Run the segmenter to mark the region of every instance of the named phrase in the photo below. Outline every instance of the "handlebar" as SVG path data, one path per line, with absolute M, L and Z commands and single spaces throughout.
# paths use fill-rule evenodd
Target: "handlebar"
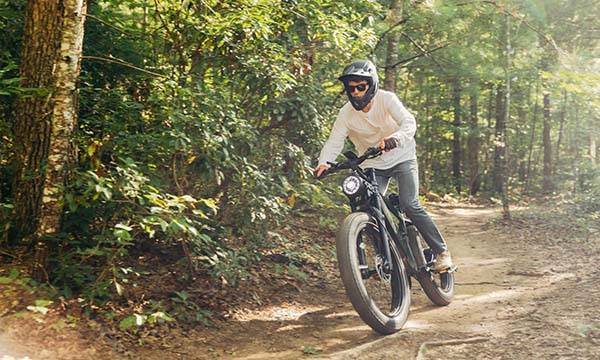
M 347 169 L 351 169 L 356 170 L 359 166 L 361 164 L 368 159 L 374 158 L 382 154 L 384 150 L 378 147 L 372 147 L 367 149 L 364 154 L 358 157 L 353 153 L 351 152 L 344 153 L 344 154 L 348 160 L 344 162 L 338 163 L 334 163 L 328 162 L 331 166 L 330 168 L 325 170 L 317 179 L 321 179 L 330 174 L 342 170 Z

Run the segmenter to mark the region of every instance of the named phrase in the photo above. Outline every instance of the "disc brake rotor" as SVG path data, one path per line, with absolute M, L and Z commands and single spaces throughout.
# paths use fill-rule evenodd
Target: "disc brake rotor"
M 377 255 L 375 260 L 376 262 L 376 270 L 378 274 L 380 279 L 383 283 L 388 284 L 391 282 L 391 273 L 385 271 L 383 267 L 383 260 L 381 256 Z

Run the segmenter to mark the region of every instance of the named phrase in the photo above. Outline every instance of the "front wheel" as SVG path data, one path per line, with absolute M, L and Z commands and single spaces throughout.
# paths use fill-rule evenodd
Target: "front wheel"
M 395 243 L 390 238 L 390 246 L 392 261 L 392 270 L 387 272 L 383 262 L 381 246 L 381 237 L 380 230 L 367 213 L 357 212 L 347 216 L 343 222 L 337 237 L 337 255 L 340 274 L 348 296 L 353 306 L 363 321 L 376 331 L 382 334 L 389 334 L 399 331 L 404 325 L 407 319 L 410 305 L 410 292 L 408 276 Z

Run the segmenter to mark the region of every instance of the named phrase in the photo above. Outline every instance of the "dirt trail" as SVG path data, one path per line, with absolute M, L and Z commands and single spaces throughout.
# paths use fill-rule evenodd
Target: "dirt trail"
M 456 298 L 449 307 L 434 307 L 417 285 L 413 287 L 413 300 L 408 322 L 403 330 L 391 336 L 380 336 L 363 324 L 347 301 L 340 281 L 334 279 L 319 289 L 306 290 L 279 306 L 239 315 L 239 320 L 228 324 L 208 338 L 192 340 L 200 351 L 194 353 L 183 343 L 181 359 L 296 359 L 304 357 L 323 359 L 582 359 L 600 359 L 600 333 L 591 327 L 600 321 L 600 271 L 593 266 L 593 257 L 575 244 L 571 249 L 555 245 L 547 246 L 532 244 L 522 239 L 513 239 L 496 231 L 486 229 L 487 222 L 497 214 L 494 209 L 471 207 L 435 209 L 432 213 L 446 237 L 458 266 Z
M 456 275 L 457 295 L 453 303 L 446 307 L 434 307 L 416 284 L 413 288 L 411 313 L 404 330 L 389 336 L 379 336 L 363 323 L 351 307 L 333 267 L 324 270 L 332 274 L 320 283 L 297 290 L 288 288 L 282 289 L 271 306 L 261 306 L 259 298 L 254 309 L 237 313 L 232 321 L 218 323 L 216 327 L 183 333 L 174 329 L 167 336 L 145 337 L 143 347 L 122 349 L 115 340 L 114 354 L 129 359 L 296 359 L 303 358 L 328 359 L 600 359 L 600 269 L 593 263 L 599 259 L 600 251 L 572 242 L 542 244 L 488 229 L 486 225 L 497 214 L 494 209 L 464 206 L 434 208 L 432 213 L 446 237 L 459 270 Z M 81 357 L 68 357 L 73 359 L 104 358 L 95 353 L 80 352 Z

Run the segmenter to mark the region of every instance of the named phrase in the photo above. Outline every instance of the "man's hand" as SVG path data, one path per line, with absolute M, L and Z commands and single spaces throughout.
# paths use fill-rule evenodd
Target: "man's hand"
M 322 164 L 317 167 L 315 171 L 315 175 L 318 179 L 327 169 L 331 168 L 329 167 L 331 166 Z
M 400 143 L 399 139 L 393 136 L 388 136 L 390 137 L 383 138 L 380 143 L 379 147 L 386 152 L 387 152 L 399 146 L 401 144 Z

